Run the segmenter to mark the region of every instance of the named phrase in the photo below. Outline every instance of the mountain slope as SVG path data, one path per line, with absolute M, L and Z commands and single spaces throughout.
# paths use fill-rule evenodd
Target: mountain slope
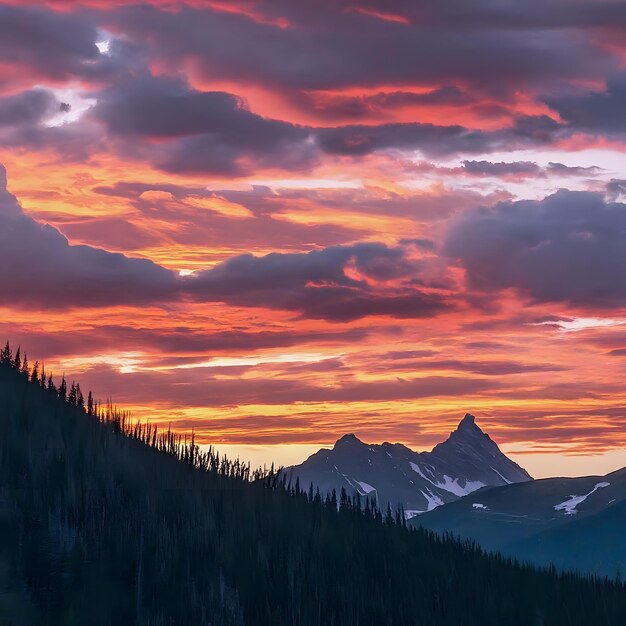
M 374 499 L 384 509 L 388 502 L 393 510 L 403 506 L 408 518 L 433 509 L 483 487 L 501 485 L 531 480 L 530 475 L 501 452 L 496 443 L 477 426 L 472 415 L 467 414 L 445 442 L 439 444 L 430 452 L 418 453 L 401 444 L 368 445 L 351 434 L 340 438 L 331 450 L 322 449 L 300 465 L 288 468 L 286 472 L 293 484 L 297 479 L 302 487 L 307 488 L 311 483 L 324 494 L 334 490 L 339 493 L 343 487 L 349 495 L 357 494 Z
M 52 386 L 45 388 L 5 364 L 0 365 L 0 526 L 0 623 L 28 626 L 184 625 L 189 626 L 372 626 L 376 625 L 495 626 L 622 624 L 626 618 L 626 590 L 623 585 L 594 583 L 580 578 L 522 568 L 457 542 L 440 539 L 346 504 L 338 511 L 334 503 L 283 490 L 273 474 L 250 483 L 247 469 L 179 442 L 173 435 L 131 425 L 126 416 L 108 412 L 100 416 L 86 413 L 76 398 L 70 402 Z
M 520 541 L 512 543 L 505 548 L 507 552 L 535 563 L 543 565 L 552 564 L 559 568 L 593 573 L 600 576 L 623 577 L 626 572 L 626 542 L 624 534 L 626 527 L 626 498 L 610 504 L 602 511 L 577 519 L 565 525 L 551 528 Z
M 486 549 L 495 550 L 544 565 L 553 564 L 558 567 L 573 568 L 602 575 L 613 576 L 624 569 L 626 558 L 626 541 L 622 533 L 626 525 L 626 468 L 607 475 L 576 478 L 560 478 L 537 480 L 531 482 L 481 490 L 421 517 L 416 524 L 440 533 L 451 532 L 457 536 L 476 540 Z

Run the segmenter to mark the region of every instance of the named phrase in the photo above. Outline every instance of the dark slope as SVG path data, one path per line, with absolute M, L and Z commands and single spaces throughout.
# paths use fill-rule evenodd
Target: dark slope
M 448 532 L 463 538 L 477 540 L 485 549 L 496 550 L 543 565 L 553 564 L 561 568 L 570 568 L 602 575 L 614 576 L 623 571 L 626 558 L 626 468 L 601 477 L 559 478 L 538 480 L 526 483 L 481 490 L 423 516 L 415 523 L 439 533 Z
M 601 576 L 622 577 L 626 574 L 626 498 L 607 506 L 604 510 L 573 521 L 558 528 L 554 527 L 507 546 L 507 552 L 519 555 L 532 562 L 543 564 L 552 564 L 559 568 L 591 572 Z
M 302 486 L 308 487 L 311 483 L 323 493 L 345 489 L 349 495 L 357 494 L 374 499 L 383 509 L 389 503 L 393 509 L 403 507 L 409 519 L 486 486 L 495 486 L 531 480 L 530 474 L 504 455 L 493 440 L 476 425 L 474 416 L 467 414 L 445 442 L 439 444 L 430 452 L 418 453 L 401 444 L 384 443 L 380 445 L 365 444 L 352 434 L 343 436 L 331 450 L 322 449 L 301 464 L 286 470 L 292 482 L 298 479 Z
M 271 478 L 252 484 L 244 480 L 246 471 L 212 457 L 200 457 L 194 447 L 176 448 L 171 437 L 155 438 L 152 432 L 129 429 L 119 420 L 104 424 L 5 366 L 0 366 L 0 492 L 2 499 L 0 558 L 0 621 L 16 625 L 152 625 L 347 626 L 390 625 L 501 625 L 622 624 L 626 618 L 625 587 L 519 568 L 452 541 L 440 541 L 421 531 L 410 531 L 388 519 L 385 523 L 344 503 L 343 509 L 271 486 Z

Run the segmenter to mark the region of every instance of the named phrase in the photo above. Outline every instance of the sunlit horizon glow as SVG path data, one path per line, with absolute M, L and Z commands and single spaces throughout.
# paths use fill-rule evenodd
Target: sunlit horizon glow
M 380 0 L 254 1 L 89 0 L 49 2 L 0 0 L 0 163 L 7 171 L 7 190 L 0 190 L 0 333 L 59 378 L 63 375 L 146 420 L 196 436 L 198 441 L 260 465 L 296 463 L 350 431 L 369 443 L 399 442 L 421 451 L 443 440 L 466 412 L 533 476 L 603 474 L 626 464 L 626 179 L 626 37 L 626 7 L 590 0 L 531 2 L 517 8 L 437 2 L 391 7 Z

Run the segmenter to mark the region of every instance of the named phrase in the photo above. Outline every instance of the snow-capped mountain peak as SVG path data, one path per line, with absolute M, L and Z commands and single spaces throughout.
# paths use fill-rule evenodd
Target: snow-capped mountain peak
M 427 452 L 418 453 L 401 444 L 384 443 L 380 445 L 364 443 L 353 434 L 346 434 L 336 441 L 332 449 L 321 449 L 300 465 L 287 469 L 292 482 L 299 478 L 301 487 L 306 488 L 310 483 L 320 488 L 321 493 L 344 489 L 350 494 L 375 499 L 382 508 L 389 502 L 393 508 L 403 507 L 410 518 L 487 486 L 495 486 L 531 480 L 529 474 L 500 451 L 497 445 L 476 423 L 475 417 L 468 412 L 447 440 Z

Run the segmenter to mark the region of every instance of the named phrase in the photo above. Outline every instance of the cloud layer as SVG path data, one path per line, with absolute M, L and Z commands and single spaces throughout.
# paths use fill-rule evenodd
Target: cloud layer
M 382 0 L 148 0 L 0 1 L 0 160 L 10 172 L 9 192 L 0 169 L 0 302 L 3 333 L 46 361 L 46 369 L 62 370 L 154 421 L 194 429 L 204 442 L 328 444 L 339 432 L 356 430 L 365 440 L 401 440 L 420 448 L 439 440 L 465 411 L 475 412 L 498 440 L 521 449 L 594 454 L 625 443 L 622 380 L 626 350 L 625 217 L 626 8 L 613 0 L 533 0 L 523 3 L 457 0 L 390 3 Z
M 25 303 L 48 307 L 97 307 L 146 303 L 161 304 L 188 298 L 201 302 L 222 302 L 236 306 L 273 308 L 297 312 L 305 317 L 345 321 L 373 315 L 407 318 L 431 317 L 451 307 L 446 296 L 419 288 L 432 287 L 425 276 L 424 261 L 409 259 L 407 247 L 390 248 L 383 244 L 369 243 L 333 247 L 307 253 L 271 254 L 259 258 L 250 254 L 236 256 L 213 268 L 183 277 L 146 259 L 134 258 L 91 246 L 73 245 L 56 229 L 36 222 L 24 213 L 14 197 L 6 191 L 6 174 L 3 166 L 0 173 L 0 232 L 0 264 L 13 269 L 3 280 L 3 295 L 6 303 Z M 43 256 L 32 255 L 35 249 Z M 40 266 L 40 258 L 47 260 Z
M 602 309 L 623 308 L 626 304 L 626 250 L 623 244 L 626 231 L 626 204 L 607 202 L 600 193 L 561 191 L 540 201 L 523 201 L 499 204 L 492 208 L 468 212 L 452 223 L 444 244 L 444 251 L 463 265 L 472 288 L 489 291 L 513 288 L 537 302 L 563 302 L 576 306 Z

